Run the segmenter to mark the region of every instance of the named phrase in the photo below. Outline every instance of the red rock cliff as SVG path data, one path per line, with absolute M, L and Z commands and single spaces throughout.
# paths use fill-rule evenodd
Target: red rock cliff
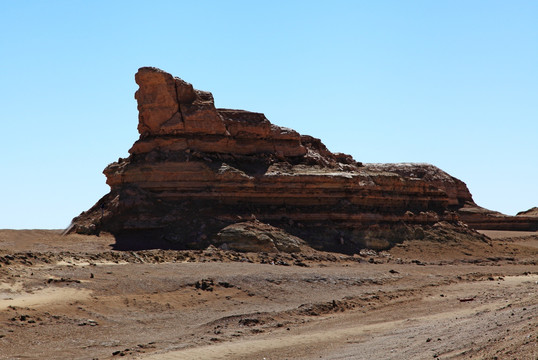
M 202 247 L 210 243 L 218 231 L 228 225 L 253 218 L 284 229 L 318 248 L 350 252 L 365 246 L 383 248 L 416 235 L 416 226 L 429 226 L 439 221 L 459 221 L 454 211 L 467 203 L 475 204 L 465 184 L 429 164 L 372 164 L 365 166 L 348 155 L 330 153 L 320 140 L 270 123 L 262 113 L 215 108 L 212 93 L 194 89 L 192 85 L 159 69 L 144 67 L 134 76 L 139 87 L 135 97 L 138 103 L 140 137 L 129 151 L 130 156 L 108 166 L 104 171 L 111 191 L 92 208 L 75 219 L 70 230 L 83 233 L 112 232 L 124 247 Z

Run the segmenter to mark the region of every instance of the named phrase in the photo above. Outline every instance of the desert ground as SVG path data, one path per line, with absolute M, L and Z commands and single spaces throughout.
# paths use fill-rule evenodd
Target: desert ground
M 7 359 L 426 359 L 538 359 L 538 232 L 482 231 L 490 238 L 483 241 L 409 241 L 383 252 L 364 250 L 353 256 L 309 250 L 295 254 L 240 253 L 212 248 L 198 251 L 149 250 L 132 252 L 111 250 L 115 238 L 106 234 L 101 236 L 63 235 L 56 230 L 0 230 L 0 358 Z

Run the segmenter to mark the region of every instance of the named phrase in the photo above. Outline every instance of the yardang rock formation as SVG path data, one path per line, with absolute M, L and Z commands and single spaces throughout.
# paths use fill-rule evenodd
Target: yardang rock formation
M 159 69 L 145 66 L 134 76 L 139 88 L 135 95 L 138 104 L 140 137 L 129 151 L 130 156 L 109 165 L 104 171 L 111 190 L 90 209 L 74 219 L 68 232 L 92 234 L 106 231 L 116 235 L 118 248 L 201 248 L 219 242 L 218 237 L 227 226 L 242 222 L 261 223 L 262 231 L 267 224 L 300 238 L 315 248 L 343 252 L 355 252 L 361 247 L 385 248 L 407 239 L 424 236 L 423 229 L 442 221 L 453 225 L 456 232 L 472 233 L 459 222 L 459 210 L 478 208 L 464 183 L 432 165 L 422 164 L 363 164 L 354 160 L 350 155 L 330 152 L 320 140 L 270 123 L 262 113 L 215 108 L 212 93 L 194 89 L 192 85 Z M 234 233 L 243 228 L 252 230 L 252 226 L 238 226 Z

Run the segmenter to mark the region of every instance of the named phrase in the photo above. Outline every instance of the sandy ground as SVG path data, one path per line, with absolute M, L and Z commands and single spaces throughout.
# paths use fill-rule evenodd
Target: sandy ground
M 11 359 L 325 359 L 538 359 L 538 233 L 484 231 L 492 240 L 482 241 L 406 242 L 386 252 L 363 251 L 355 256 L 308 251 L 303 254 L 244 254 L 213 249 L 202 251 L 151 251 L 121 252 L 112 250 L 113 236 L 61 236 L 58 230 L 0 230 L 0 359 Z

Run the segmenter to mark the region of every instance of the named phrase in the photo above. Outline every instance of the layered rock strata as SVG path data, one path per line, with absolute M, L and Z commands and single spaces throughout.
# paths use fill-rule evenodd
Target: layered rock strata
M 458 210 L 458 216 L 466 223 L 474 229 L 485 230 L 500 230 L 523 231 L 538 231 L 538 215 L 533 215 L 532 211 L 519 213 L 515 216 L 506 215 L 499 212 L 486 209 L 476 205 L 467 204 L 467 205 L 459 209 Z
M 215 242 L 225 227 L 248 220 L 256 220 L 284 230 L 318 249 L 352 252 L 362 247 L 386 248 L 405 239 L 420 236 L 417 227 L 430 226 L 440 221 L 458 222 L 457 210 L 467 203 L 475 205 L 465 184 L 433 166 L 424 164 L 362 164 L 346 154 L 332 153 L 317 139 L 270 123 L 263 114 L 240 110 L 216 109 L 211 93 L 194 89 L 192 85 L 159 69 L 144 67 L 134 76 L 139 88 L 135 95 L 138 104 L 140 137 L 129 151 L 130 156 L 109 165 L 104 171 L 111 189 L 94 207 L 75 218 L 69 231 L 83 233 L 111 232 L 116 236 L 118 248 L 147 248 L 152 247 L 199 248 Z
M 487 209 L 480 206 L 475 203 L 469 190 L 464 182 L 448 174 L 435 166 L 428 164 L 396 163 L 388 163 L 386 164 L 366 164 L 365 166 L 370 169 L 382 170 L 395 173 L 405 178 L 414 178 L 423 180 L 440 189 L 446 192 L 448 199 L 448 209 L 455 212 L 458 218 L 473 229 L 482 230 L 538 231 L 538 208 L 534 208 L 519 213 L 515 216 L 506 215 L 499 212 Z

